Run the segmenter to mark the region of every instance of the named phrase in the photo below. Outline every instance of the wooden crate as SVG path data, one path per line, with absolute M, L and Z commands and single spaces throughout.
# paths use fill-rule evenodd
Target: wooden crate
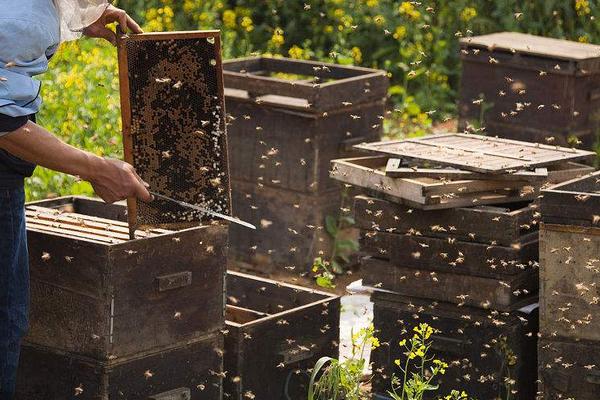
M 585 226 L 596 226 L 600 227 L 600 171 L 579 178 L 573 179 L 554 186 L 547 189 L 542 192 L 541 209 L 544 222 L 548 223 Z
M 537 231 L 540 217 L 537 204 L 530 202 L 522 202 L 496 206 L 490 205 L 456 208 L 433 211 L 423 211 L 382 199 L 362 195 L 354 197 L 354 215 L 357 227 L 363 231 L 373 231 L 441 238 L 453 238 L 457 240 L 488 244 L 494 242 L 501 246 L 510 246 L 521 241 L 522 236 Z
M 554 338 L 545 338 L 539 341 L 539 366 L 540 392 L 539 400 L 563 400 L 567 399 L 586 400 L 596 400 L 600 391 L 600 344 L 596 342 L 558 340 Z
M 134 400 L 222 400 L 223 350 L 223 335 L 217 332 L 202 338 L 196 339 L 179 347 L 168 348 L 156 353 L 145 354 L 129 358 L 119 358 L 107 361 L 100 361 L 73 355 L 27 343 L 23 344 L 18 375 L 16 400 L 47 399 L 115 400 L 123 399 Z
M 330 238 L 324 227 L 326 215 L 336 216 L 340 213 L 341 197 L 339 190 L 318 195 L 307 194 L 237 181 L 233 181 L 233 206 L 235 214 L 240 218 L 257 226 L 257 230 L 253 231 L 231 224 L 230 229 L 230 255 L 232 260 L 242 263 L 244 267 L 256 271 L 268 272 L 268 269 L 288 267 L 296 268 L 300 273 L 308 270 L 312 265 L 314 258 L 322 254 L 329 254 L 331 247 Z
M 469 122 L 478 125 L 482 107 L 490 108 L 484 114 L 484 125 L 488 133 L 503 137 L 544 143 L 547 137 L 557 138 L 551 143 L 566 144 L 571 137 L 583 141 L 582 147 L 591 149 L 597 140 L 600 98 L 600 46 L 542 37 L 513 32 L 504 32 L 461 39 L 462 76 L 460 85 L 459 116 L 459 129 L 464 129 Z
M 385 71 L 364 68 L 282 58 L 257 57 L 225 61 L 224 66 L 225 91 L 227 112 L 231 115 L 228 127 L 229 150 L 232 155 L 230 166 L 232 179 L 302 192 L 326 192 L 336 187 L 328 174 L 330 160 L 352 153 L 352 144 L 378 140 L 381 132 L 388 83 Z
M 374 305 L 374 324 L 381 346 L 373 350 L 371 357 L 373 372 L 372 390 L 384 400 L 391 385 L 391 375 L 401 376 L 401 371 L 393 362 L 397 359 L 406 360 L 405 349 L 398 346 L 402 338 L 408 339 L 415 333 L 411 330 L 420 323 L 427 323 L 438 331 L 431 336 L 432 344 L 428 354 L 449 363 L 449 367 L 444 375 L 440 375 L 435 383 L 441 385 L 436 394 L 447 395 L 452 389 L 465 390 L 471 398 L 484 399 L 498 399 L 533 400 L 536 390 L 536 377 L 537 307 L 533 304 L 509 314 L 500 314 L 488 311 L 444 303 L 433 303 L 397 297 L 381 296 L 376 292 L 372 298 Z M 509 389 L 506 384 L 507 377 L 514 381 Z M 512 393 L 508 397 L 507 389 Z
M 497 180 L 492 177 L 487 180 L 473 180 L 469 179 L 451 180 L 426 177 L 404 178 L 394 178 L 386 175 L 385 169 L 388 161 L 388 156 L 370 156 L 362 157 L 332 160 L 331 177 L 343 183 L 351 185 L 375 196 L 384 198 L 392 202 L 423 210 L 437 210 L 485 205 L 495 205 L 507 203 L 520 203 L 536 199 L 541 188 L 546 184 L 542 181 Z M 562 179 L 577 176 L 582 172 L 579 164 L 562 164 L 549 171 L 547 179 L 552 182 Z
M 374 288 L 378 291 L 387 292 L 391 294 L 463 305 L 507 311 L 513 310 L 521 305 L 523 299 L 538 293 L 538 271 L 534 268 L 530 268 L 516 275 L 508 275 L 503 279 L 467 275 L 450 272 L 442 272 L 419 269 L 393 264 L 387 261 L 366 257 L 361 262 L 363 284 Z
M 338 352 L 340 300 L 338 296 L 241 273 L 229 272 L 227 276 L 227 332 L 225 338 L 225 368 L 228 372 L 224 384 L 225 398 L 240 400 L 248 398 L 265 399 L 299 399 L 306 396 L 309 371 L 321 356 L 337 357 Z
M 135 240 L 129 240 L 128 223 L 108 217 L 124 215 L 125 206 L 108 206 L 99 200 L 73 197 L 65 197 L 59 199 L 29 203 L 26 208 L 31 280 L 31 326 L 27 340 L 33 344 L 100 360 L 119 359 L 177 344 L 183 344 L 222 328 L 224 324 L 224 307 L 223 294 L 226 263 L 227 224 L 219 223 L 178 231 L 155 230 L 146 232 L 137 231 Z
M 566 225 L 542 224 L 540 232 L 540 330 L 548 338 L 557 337 L 600 341 L 600 329 L 598 284 L 600 267 L 600 228 Z

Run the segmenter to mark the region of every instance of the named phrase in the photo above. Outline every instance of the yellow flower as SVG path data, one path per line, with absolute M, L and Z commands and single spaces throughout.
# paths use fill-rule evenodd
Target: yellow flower
M 399 346 L 404 346 L 406 343 L 406 339 L 404 339 L 399 342 Z
M 367 0 L 366 3 L 367 6 L 373 8 L 373 7 L 377 7 L 379 4 L 379 0 Z
M 352 55 L 353 58 L 356 63 L 361 63 L 362 61 L 362 54 L 361 49 L 355 46 L 351 49 Z
M 578 41 L 582 43 L 589 43 L 589 39 L 587 35 L 583 35 L 578 37 Z
M 399 40 L 403 39 L 406 35 L 406 28 L 403 26 L 398 26 L 395 31 L 393 35 L 394 38 L 398 40 Z
M 385 17 L 382 16 L 382 15 L 378 15 L 374 17 L 375 24 L 379 26 L 383 25 L 385 22 Z
M 254 27 L 253 22 L 251 18 L 247 16 L 244 16 L 241 21 L 241 26 L 248 32 L 250 32 L 254 30 Z
M 420 16 L 420 12 L 416 10 L 414 6 L 411 2 L 405 1 L 400 4 L 399 10 L 400 14 L 406 15 L 412 19 L 417 20 Z
M 334 15 L 336 18 L 340 18 L 344 16 L 345 14 L 343 9 L 339 8 L 334 11 Z
M 302 59 L 303 57 L 304 50 L 298 46 L 297 45 L 293 45 L 289 50 L 288 53 L 291 58 L 298 59 Z
M 588 0 L 576 0 L 575 3 L 575 8 L 577 12 L 578 15 L 581 16 L 589 14 L 591 11 Z
M 326 33 L 330 33 L 334 31 L 334 30 L 333 26 L 329 25 L 326 25 L 324 29 L 324 30 Z
M 395 361 L 394 359 L 394 363 L 398 366 L 400 366 L 400 361 L 401 363 L 400 359 L 396 359 Z
M 284 31 L 280 28 L 276 28 L 272 36 L 270 41 L 275 47 L 279 47 L 284 44 L 285 41 L 284 36 Z
M 380 347 L 380 343 L 378 338 L 374 337 L 373 337 L 371 338 L 370 339 L 371 343 L 371 347 L 374 349 Z
M 466 7 L 461 11 L 460 15 L 460 19 L 465 22 L 467 22 L 471 20 L 477 16 L 477 12 L 475 8 L 471 7 Z
M 222 17 L 223 23 L 225 27 L 230 28 L 235 28 L 236 26 L 236 17 L 237 19 L 236 13 L 232 10 L 225 10 Z

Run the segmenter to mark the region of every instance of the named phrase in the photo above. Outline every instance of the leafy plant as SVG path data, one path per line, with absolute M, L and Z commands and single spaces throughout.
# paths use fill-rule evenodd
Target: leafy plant
M 366 361 L 364 357 L 365 350 L 368 348 L 375 348 L 380 345 L 378 340 L 374 335 L 374 328 L 372 324 L 370 326 L 352 334 L 352 350 L 351 357 L 342 361 L 339 359 L 328 357 L 323 357 L 318 360 L 313 369 L 310 379 L 308 393 L 308 400 L 359 400 L 368 398 L 363 389 L 363 372 Z
M 395 360 L 395 364 L 399 367 L 402 372 L 401 378 L 394 374 L 392 377 L 392 388 L 388 393 L 393 400 L 423 400 L 425 395 L 428 393 L 434 394 L 440 387 L 432 382 L 439 375 L 444 375 L 448 367 L 447 363 L 428 355 L 432 343 L 431 336 L 437 331 L 426 323 L 422 323 L 413 328 L 414 334 L 410 340 L 403 339 L 398 344 L 405 349 L 406 359 L 403 364 L 400 359 Z M 467 400 L 468 396 L 464 391 L 460 392 L 453 389 L 451 393 L 443 398 L 445 400 Z

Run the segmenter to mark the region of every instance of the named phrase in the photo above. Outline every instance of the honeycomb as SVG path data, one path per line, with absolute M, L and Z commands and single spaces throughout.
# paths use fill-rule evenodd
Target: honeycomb
M 138 173 L 150 186 L 151 190 L 166 196 L 224 214 L 230 214 L 230 196 L 222 73 L 218 33 L 199 36 L 197 31 L 186 34 L 179 33 L 175 36 L 163 35 L 139 35 L 123 39 L 127 65 L 119 65 L 120 69 L 126 68 L 129 84 L 129 93 L 131 149 L 125 148 L 126 158 L 130 160 Z M 136 201 L 134 223 L 136 227 L 151 226 L 196 225 L 211 218 L 203 213 L 163 200 L 156 200 L 150 203 Z

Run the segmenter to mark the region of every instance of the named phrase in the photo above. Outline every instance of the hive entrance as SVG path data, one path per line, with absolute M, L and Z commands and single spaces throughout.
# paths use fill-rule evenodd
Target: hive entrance
M 221 59 L 219 34 L 215 31 L 203 31 L 166 34 L 145 34 L 121 37 L 119 43 L 119 64 L 125 157 L 154 192 L 220 213 L 229 214 L 229 183 Z M 165 200 L 157 200 L 147 203 L 130 199 L 128 203 L 130 227 L 157 226 L 180 227 L 193 226 L 210 218 L 206 215 Z

